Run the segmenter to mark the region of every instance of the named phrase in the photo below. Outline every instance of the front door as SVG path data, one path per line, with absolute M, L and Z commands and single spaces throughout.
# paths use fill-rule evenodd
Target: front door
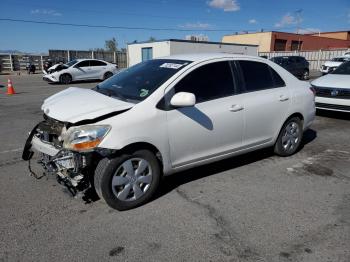
M 173 167 L 176 167 L 230 153 L 236 149 L 239 149 L 242 143 L 243 119 L 241 100 L 235 93 L 234 83 L 230 65 L 228 61 L 221 61 L 219 62 L 213 62 L 196 68 L 189 73 L 172 88 L 171 92 L 175 93 L 182 92 L 189 92 L 195 94 L 197 103 L 194 107 L 189 107 L 173 109 L 167 111 L 167 120 L 171 160 Z
M 89 60 L 86 60 L 82 61 L 77 64 L 70 70 L 73 78 L 73 80 L 78 80 L 89 79 L 91 76 L 91 69 L 90 65 Z

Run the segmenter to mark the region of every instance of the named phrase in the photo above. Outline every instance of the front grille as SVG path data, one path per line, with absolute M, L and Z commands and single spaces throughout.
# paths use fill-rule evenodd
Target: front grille
M 350 99 L 350 89 L 333 88 L 321 87 L 314 86 L 314 87 L 316 91 L 316 96 L 321 97 L 325 97 L 339 99 Z
M 317 109 L 318 108 L 331 109 L 338 110 L 349 111 L 350 113 L 350 106 L 340 105 L 331 104 L 321 103 L 315 103 Z

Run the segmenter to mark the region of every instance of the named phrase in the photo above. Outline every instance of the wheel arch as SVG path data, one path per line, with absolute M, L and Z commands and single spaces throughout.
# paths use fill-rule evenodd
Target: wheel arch
M 128 153 L 129 153 L 142 149 L 148 150 L 152 152 L 157 158 L 161 167 L 162 170 L 163 168 L 163 158 L 161 152 L 157 147 L 150 143 L 146 142 L 135 142 L 125 146 L 117 151 L 117 154 Z
M 303 114 L 299 112 L 295 112 L 295 113 L 290 114 L 285 120 L 279 128 L 279 129 L 276 135 L 275 134 L 274 142 L 275 144 L 277 140 L 280 133 L 281 132 L 284 125 L 287 121 L 294 117 L 298 117 L 301 120 L 303 129 L 304 127 L 304 118 Z
M 69 75 L 70 76 L 72 81 L 74 80 L 73 77 L 73 75 L 69 72 L 62 72 L 59 76 L 59 81 L 61 81 L 61 77 L 64 75 Z

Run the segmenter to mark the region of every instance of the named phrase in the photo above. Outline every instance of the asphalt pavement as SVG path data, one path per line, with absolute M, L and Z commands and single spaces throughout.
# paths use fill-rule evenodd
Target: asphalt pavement
M 285 158 L 274 156 L 269 149 L 255 152 L 177 174 L 164 180 L 161 189 L 151 202 L 139 208 L 122 212 L 111 209 L 101 201 L 86 203 L 80 198 L 72 198 L 52 176 L 37 180 L 29 175 L 26 161 L 21 161 L 21 151 L 28 133 L 36 123 L 42 119 L 41 104 L 44 98 L 68 87 L 63 85 L 49 85 L 38 75 L 11 76 L 17 95 L 7 96 L 5 87 L 0 88 L 0 186 L 0 261 L 196 261 L 265 261 L 350 262 L 350 117 L 345 114 L 331 114 L 320 112 L 310 130 L 305 133 L 302 150 L 291 157 Z M 97 82 L 70 84 L 74 86 L 89 88 L 95 86 Z M 0 76 L 0 84 L 6 85 L 7 76 Z

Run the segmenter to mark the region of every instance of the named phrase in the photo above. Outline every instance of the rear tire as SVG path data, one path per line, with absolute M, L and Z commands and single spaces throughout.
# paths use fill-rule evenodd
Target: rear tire
M 297 151 L 300 146 L 303 134 L 302 121 L 297 117 L 292 117 L 285 122 L 282 128 L 275 144 L 274 149 L 275 154 L 276 154 L 283 157 L 292 155 Z
M 309 80 L 310 79 L 309 70 L 305 69 L 303 72 L 302 76 L 302 80 Z
M 59 79 L 60 81 L 60 83 L 65 84 L 70 84 L 72 82 L 72 78 L 71 75 L 67 74 L 62 74 L 64 75 L 61 75 Z
M 106 72 L 104 75 L 103 80 L 105 80 L 111 77 L 112 75 L 113 77 L 113 73 L 111 72 Z
M 134 152 L 121 155 L 111 159 L 102 159 L 99 163 L 95 171 L 94 180 L 95 189 L 100 198 L 104 200 L 110 207 L 120 211 L 135 208 L 149 201 L 157 189 L 158 188 L 161 176 L 161 170 L 158 160 L 154 154 L 147 150 L 139 150 Z

